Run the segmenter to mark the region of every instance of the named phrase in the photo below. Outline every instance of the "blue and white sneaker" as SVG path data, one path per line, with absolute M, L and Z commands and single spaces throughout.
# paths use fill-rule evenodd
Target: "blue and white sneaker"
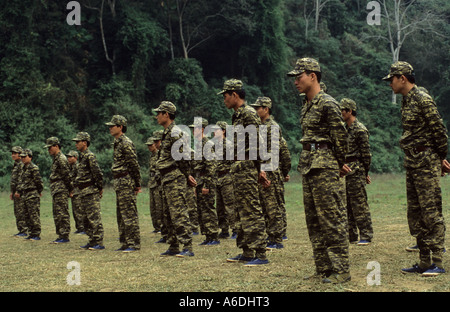
M 87 248 L 90 250 L 96 251 L 105 249 L 105 247 L 97 244 L 97 245 Z
M 258 258 L 255 258 L 250 261 L 244 264 L 244 266 L 257 266 L 267 264 L 270 262 L 267 259 L 263 260 L 262 260 Z
M 434 264 L 432 264 L 429 268 L 425 269 L 427 270 L 422 273 L 422 276 L 437 276 L 437 275 L 445 273 L 445 269 L 439 267 Z
M 190 257 L 194 256 L 194 253 L 190 251 L 187 249 L 183 249 L 183 251 L 177 254 L 176 253 L 176 257 Z

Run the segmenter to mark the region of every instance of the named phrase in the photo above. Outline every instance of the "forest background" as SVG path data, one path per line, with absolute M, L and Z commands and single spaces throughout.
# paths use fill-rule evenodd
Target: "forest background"
M 43 147 L 47 137 L 56 136 L 61 140 L 63 152 L 76 149 L 71 139 L 80 131 L 89 131 L 92 141 L 90 149 L 96 154 L 107 183 L 111 180 L 112 138 L 105 123 L 115 114 L 125 115 L 129 123 L 127 134 L 136 145 L 144 183 L 148 180 L 148 152 L 145 142 L 152 132 L 161 128 L 153 117 L 152 110 L 163 100 L 173 101 L 179 112 L 176 119 L 178 124 L 192 124 L 195 117 L 203 117 L 214 123 L 219 120 L 231 121 L 232 111 L 225 109 L 222 96 L 217 96 L 227 78 L 238 78 L 244 81 L 247 93 L 247 101 L 253 103 L 259 95 L 269 96 L 274 104 L 273 115 L 281 126 L 289 145 L 295 170 L 301 149 L 299 120 L 302 98 L 286 74 L 299 57 L 313 57 L 319 60 L 328 92 L 338 100 L 347 97 L 354 99 L 358 106 L 358 117 L 369 129 L 373 158 L 372 173 L 402 172 L 402 153 L 397 143 L 401 133 L 400 96 L 395 97 L 387 83 L 381 80 L 394 60 L 406 60 L 414 66 L 418 85 L 425 87 L 434 98 L 447 127 L 450 121 L 450 3 L 446 0 L 382 0 L 378 1 L 348 0 L 80 0 L 81 25 L 68 25 L 67 18 L 72 11 L 66 7 L 69 1 L 33 0 L 0 0 L 0 189 L 7 189 L 12 165 L 10 149 L 16 145 L 31 149 L 44 179 L 50 175 L 51 158 Z

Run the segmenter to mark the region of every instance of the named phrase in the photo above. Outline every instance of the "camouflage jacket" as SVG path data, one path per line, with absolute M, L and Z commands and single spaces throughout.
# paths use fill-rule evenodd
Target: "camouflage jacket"
M 321 90 L 311 101 L 306 103 L 303 107 L 300 121 L 302 129 L 302 137 L 300 141 L 302 144 L 309 143 L 327 143 L 331 148 L 307 151 L 306 148 L 302 150 L 299 161 L 299 171 L 303 174 L 307 174 L 312 169 L 323 168 L 339 170 L 344 164 L 348 148 L 348 144 L 347 140 L 348 136 L 338 102 L 332 97 Z
M 347 163 L 352 170 L 348 175 L 354 174 L 353 173 L 362 166 L 366 176 L 368 175 L 370 168 L 372 155 L 371 154 L 369 142 L 369 132 L 365 126 L 360 122 L 356 119 L 349 127 L 347 125 L 348 135 L 348 152 L 345 159 L 355 158 L 356 156 L 356 161 L 348 162 Z
M 134 143 L 124 134 L 114 140 L 114 149 L 113 158 L 112 173 L 114 177 L 120 176 L 119 178 L 129 179 L 127 177 L 127 173 L 132 180 L 125 184 L 134 183 L 129 187 L 141 187 L 141 182 L 140 167 L 138 161 L 136 150 Z M 113 183 L 117 184 L 118 180 Z M 124 183 L 120 183 L 122 187 Z
M 273 116 L 270 116 L 261 124 L 267 126 L 267 139 L 262 141 L 267 143 L 267 152 L 270 154 L 272 150 L 272 126 L 274 125 L 278 127 L 279 131 L 278 138 L 278 142 L 273 143 L 277 143 L 278 153 L 279 154 L 274 157 L 278 157 L 278 161 L 276 165 L 272 170 L 280 170 L 280 173 L 285 177 L 287 176 L 291 168 L 291 158 L 286 141 L 283 137 L 281 128 L 278 123 L 274 120 Z M 265 161 L 266 162 L 275 161 L 272 159 Z
M 161 182 L 170 181 L 176 178 L 182 173 L 187 178 L 191 173 L 191 148 L 186 144 L 182 144 L 186 138 L 180 128 L 177 127 L 174 121 L 164 130 L 159 151 L 158 152 L 158 158 L 155 165 L 155 169 L 159 171 L 161 175 Z M 176 159 L 172 154 L 172 152 L 178 152 Z M 173 147 L 174 151 L 171 151 Z
M 10 182 L 10 187 L 11 193 L 15 193 L 17 188 L 18 180 L 23 169 L 23 164 L 21 160 L 19 159 L 14 162 L 13 168 L 11 173 Z
M 234 155 L 235 159 L 242 160 L 242 153 L 245 152 L 245 159 L 254 160 L 257 168 L 260 168 L 261 162 L 259 151 L 259 147 L 261 140 L 259 134 L 259 126 L 261 125 L 261 121 L 254 108 L 245 103 L 235 111 L 232 117 L 232 124 L 234 127 L 235 133 L 233 134 L 233 138 L 228 137 L 228 139 L 232 140 L 234 145 Z M 243 132 L 239 133 L 239 126 L 242 126 L 241 131 L 245 130 L 250 130 L 254 129 L 253 134 L 251 135 L 246 131 L 244 136 Z
M 158 186 L 159 184 L 158 180 L 160 179 L 159 174 L 159 173 L 155 168 L 158 155 L 158 151 L 154 152 L 156 153 L 151 153 L 149 160 L 149 180 L 148 187 L 150 188 L 154 188 Z
M 21 196 L 32 197 L 38 196 L 42 193 L 43 189 L 43 184 L 42 180 L 38 166 L 33 163 L 23 165 L 23 169 L 18 179 L 18 183 L 16 189 L 16 190 Z
M 215 184 L 216 160 L 210 159 L 206 159 L 204 154 L 205 146 L 209 140 L 204 136 L 202 139 L 202 159 L 195 159 L 194 157 L 193 164 L 193 175 L 197 182 L 197 185 L 207 189 L 214 188 Z
M 437 109 L 437 107 L 431 96 L 425 92 L 421 91 L 415 85 L 407 95 L 403 97 L 402 105 L 401 109 L 403 133 L 400 139 L 400 146 L 405 152 L 404 165 L 408 168 L 418 168 L 427 164 L 430 158 L 431 153 L 435 154 L 442 160 L 446 158 L 447 154 L 447 145 L 448 135 L 442 119 Z M 420 147 L 427 147 L 427 150 L 421 150 Z
M 68 162 L 66 156 L 60 151 L 58 154 L 53 157 L 53 161 L 51 169 L 51 173 L 49 178 L 50 182 L 50 188 L 52 197 L 56 194 L 63 192 L 72 192 L 73 186 L 70 177 L 70 170 Z
M 74 182 L 77 175 L 77 171 L 78 161 L 77 163 L 71 164 L 69 164 L 70 173 L 69 174 L 70 178 L 72 182 L 72 185 L 74 185 Z M 73 190 L 73 195 L 77 195 L 78 191 L 78 188 L 74 187 Z
M 83 196 L 92 194 L 100 192 L 103 188 L 103 175 L 96 158 L 94 154 L 87 148 L 84 152 L 80 152 L 77 168 L 77 175 L 74 182 L 74 186 L 78 188 L 78 195 Z

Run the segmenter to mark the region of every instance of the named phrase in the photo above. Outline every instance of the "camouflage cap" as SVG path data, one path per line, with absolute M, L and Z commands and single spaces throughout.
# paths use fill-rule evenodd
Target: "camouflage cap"
M 45 144 L 43 148 L 48 148 L 55 145 L 60 145 L 60 142 L 58 138 L 56 137 L 51 137 L 46 140 L 46 146 Z
M 111 120 L 110 122 L 105 123 L 105 125 L 110 126 L 127 126 L 127 120 L 124 116 L 118 115 L 114 115 Z
M 156 141 L 158 140 L 162 140 L 163 135 L 164 131 L 162 130 L 156 130 L 158 131 L 154 131 L 151 138 Z
M 19 146 L 15 146 L 11 148 L 11 152 L 18 153 L 22 153 L 23 149 Z
M 390 80 L 393 76 L 398 75 L 410 75 L 414 76 L 414 71 L 413 67 L 409 63 L 402 61 L 397 61 L 391 65 L 389 74 L 383 78 L 381 79 L 386 80 Z
M 256 107 L 265 107 L 272 108 L 272 102 L 270 98 L 268 97 L 258 97 L 255 103 L 253 104 L 251 104 L 251 106 Z
M 343 98 L 340 102 L 341 110 L 345 109 L 349 110 L 356 111 L 356 102 L 354 100 L 347 98 Z
M 215 124 L 223 130 L 226 130 L 227 125 L 228 126 L 227 122 L 223 121 L 219 121 Z
M 66 154 L 64 154 L 68 157 L 73 157 L 78 158 L 79 155 L 77 151 L 72 151 L 74 150 L 70 151 Z
M 240 80 L 234 79 L 230 79 L 225 81 L 223 86 L 223 90 L 217 93 L 217 95 L 223 94 L 224 93 L 228 91 L 232 91 L 241 90 L 243 89 L 243 82 Z
M 175 114 L 176 112 L 176 107 L 172 102 L 168 101 L 162 101 L 159 106 L 155 109 L 153 109 L 153 111 L 158 112 L 166 112 L 170 114 Z
M 81 141 L 85 141 L 90 142 L 90 135 L 86 132 L 79 132 L 76 137 L 71 140 L 73 141 L 77 141 L 75 142 Z
M 25 157 L 28 156 L 32 157 L 33 155 L 32 151 L 29 149 L 23 149 L 20 155 L 21 157 Z
M 146 142 L 145 144 L 147 145 L 151 145 L 155 143 L 155 142 L 153 137 L 149 137 Z
M 321 69 L 319 64 L 318 61 L 312 58 L 301 58 L 296 61 L 296 64 L 293 70 L 287 73 L 288 76 L 292 77 L 300 75 L 305 71 L 309 70 L 307 71 L 321 72 Z
M 204 118 L 200 118 L 202 119 L 202 126 L 204 129 L 207 125 L 208 126 L 209 123 L 207 119 Z M 192 124 L 188 126 L 191 128 L 195 128 L 195 124 Z

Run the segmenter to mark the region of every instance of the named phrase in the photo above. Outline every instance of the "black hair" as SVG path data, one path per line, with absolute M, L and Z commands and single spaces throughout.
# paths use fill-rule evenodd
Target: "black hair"
M 320 84 L 321 80 L 322 75 L 321 72 L 307 70 L 304 72 L 308 75 L 311 75 L 309 74 L 313 73 L 317 76 L 317 80 Z
M 416 83 L 415 78 L 415 76 L 413 75 L 408 74 L 404 75 L 399 75 L 399 74 L 397 75 L 393 75 L 396 76 L 398 78 L 402 77 L 400 76 L 405 76 L 405 77 L 410 83 L 414 84 Z
M 228 90 L 224 93 L 231 95 L 235 92 L 241 99 L 245 100 L 246 94 L 245 90 L 243 89 L 239 89 L 241 90 Z

